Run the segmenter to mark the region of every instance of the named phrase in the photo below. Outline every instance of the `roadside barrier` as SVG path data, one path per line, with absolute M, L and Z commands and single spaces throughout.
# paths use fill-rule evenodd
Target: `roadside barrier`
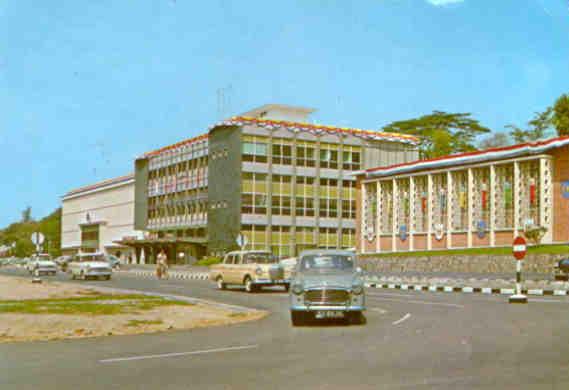
M 209 278 L 208 273 L 201 272 L 199 273 L 191 273 L 183 272 L 169 271 L 168 273 L 170 279 L 195 280 L 208 280 Z M 121 271 L 121 273 L 126 274 L 132 274 L 139 277 L 151 279 L 157 279 L 155 271 Z

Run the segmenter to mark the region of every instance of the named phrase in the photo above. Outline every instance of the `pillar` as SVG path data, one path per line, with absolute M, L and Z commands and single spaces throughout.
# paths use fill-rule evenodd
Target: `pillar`
M 381 183 L 378 179 L 376 186 L 376 198 L 377 203 L 376 212 L 376 252 L 381 252 L 381 241 L 380 237 L 382 228 L 381 227 L 381 220 L 382 200 Z
M 490 165 L 489 193 L 490 213 L 489 217 L 490 243 L 491 248 L 496 246 L 495 240 L 496 216 L 496 180 L 495 165 Z
M 473 213 L 474 209 L 473 205 L 474 187 L 473 173 L 471 167 L 467 171 L 467 195 L 468 193 L 467 202 L 467 222 L 468 226 L 467 231 L 467 247 L 470 248 L 472 247 L 472 237 Z
M 432 203 L 433 205 L 432 198 L 433 184 L 432 179 L 432 175 L 428 173 L 427 178 L 427 234 L 427 250 L 432 250 Z
M 415 218 L 416 218 L 415 213 L 415 184 L 414 177 L 410 175 L 409 180 L 409 195 L 408 193 L 409 198 L 408 203 L 409 201 L 409 216 L 408 233 L 409 247 L 409 251 L 414 251 L 414 232 L 416 223 Z
M 397 244 L 396 242 L 397 236 L 398 210 L 399 204 L 398 199 L 398 195 L 397 182 L 394 178 L 392 181 L 392 217 L 393 215 L 392 222 L 392 250 L 394 253 L 397 249 Z
M 452 203 L 453 195 L 453 181 L 452 174 L 449 170 L 447 173 L 447 192 L 446 199 L 447 197 L 446 205 L 447 219 L 446 223 L 447 227 L 447 248 L 452 248 L 452 231 L 453 201 Z

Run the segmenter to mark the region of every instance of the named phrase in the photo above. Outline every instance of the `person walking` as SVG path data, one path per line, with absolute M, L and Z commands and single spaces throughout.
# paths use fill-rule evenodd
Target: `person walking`
M 157 258 L 157 277 L 160 279 L 164 277 L 164 278 L 168 278 L 168 261 L 167 256 L 164 250 L 162 249 L 158 255 Z

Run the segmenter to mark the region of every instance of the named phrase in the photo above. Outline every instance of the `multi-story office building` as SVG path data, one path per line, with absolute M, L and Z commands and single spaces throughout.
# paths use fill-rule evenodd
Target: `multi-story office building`
M 416 139 L 410 136 L 306 123 L 311 109 L 278 105 L 267 105 L 213 125 L 207 134 L 145 154 L 135 161 L 135 228 L 150 232 L 148 239 L 130 244 L 144 248 L 152 256 L 160 248 L 167 248 L 171 258 L 222 253 L 236 247 L 236 238 L 240 232 L 248 238 L 247 248 L 268 249 L 280 256 L 293 255 L 306 248 L 350 248 L 355 246 L 355 221 L 356 201 L 355 180 L 350 173 L 373 166 L 401 163 L 417 159 Z
M 143 234 L 134 230 L 134 176 L 130 174 L 71 190 L 62 197 L 62 216 L 61 239 L 62 251 L 65 255 L 80 252 L 102 252 L 116 255 L 126 262 L 129 258 L 134 259 L 132 248 L 119 243 L 124 240 L 140 238 Z

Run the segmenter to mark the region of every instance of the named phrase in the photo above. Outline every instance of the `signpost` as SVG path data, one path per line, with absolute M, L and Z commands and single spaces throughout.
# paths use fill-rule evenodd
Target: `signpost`
M 33 234 L 32 232 L 31 239 L 32 243 L 36 246 L 36 253 L 40 254 L 40 247 L 44 242 L 45 238 L 43 234 L 40 232 L 34 232 Z
M 237 245 L 239 246 L 241 250 L 245 250 L 244 249 L 248 243 L 247 235 L 246 237 L 243 233 L 239 233 L 236 240 Z
M 517 236 L 513 243 L 513 254 L 516 261 L 516 293 L 509 298 L 509 303 L 527 303 L 527 297 L 522 294 L 521 280 L 521 276 L 522 262 L 526 255 L 527 251 L 527 245 L 526 241 L 523 237 Z

